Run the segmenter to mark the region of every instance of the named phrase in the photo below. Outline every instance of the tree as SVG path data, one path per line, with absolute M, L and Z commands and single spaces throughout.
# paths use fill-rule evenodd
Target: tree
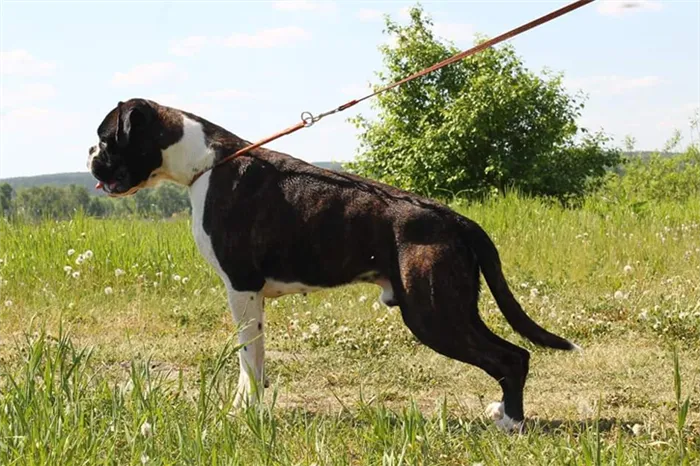
M 0 215 L 9 215 L 12 207 L 13 190 L 12 186 L 8 183 L 0 183 Z
M 546 74 L 540 77 L 527 70 L 511 45 L 491 48 L 378 96 L 374 106 L 378 111 L 378 120 L 372 121 L 360 115 L 353 120 L 362 133 L 360 137 L 360 152 L 355 162 L 346 165 L 349 170 L 428 196 L 444 197 L 458 194 L 472 196 L 505 191 L 513 186 L 527 193 L 565 198 L 583 194 L 590 181 L 603 177 L 606 168 L 618 164 L 619 152 L 605 148 L 606 138 L 603 134 L 590 135 L 576 126 L 576 119 L 583 107 L 582 98 L 568 95 L 562 84 L 561 75 Z M 387 18 L 385 31 L 396 39 L 395 46 L 380 46 L 385 68 L 378 76 L 381 85 L 396 81 L 457 53 L 458 49 L 435 38 L 431 30 L 432 23 L 419 6 L 410 11 L 410 25 L 402 26 Z M 580 134 L 583 142 L 574 144 Z

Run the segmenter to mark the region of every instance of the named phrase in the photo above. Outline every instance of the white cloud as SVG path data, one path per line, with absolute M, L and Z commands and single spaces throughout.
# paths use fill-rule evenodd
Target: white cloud
M 443 38 L 454 42 L 457 44 L 471 44 L 474 39 L 474 29 L 471 24 L 461 23 L 446 23 L 436 22 L 434 26 L 433 30 L 436 35 Z
M 77 113 L 65 112 L 43 107 L 29 106 L 15 109 L 3 114 L 0 118 L 0 127 L 3 132 L 29 134 L 35 137 L 39 135 L 43 136 L 50 135 L 60 134 L 66 131 L 74 130 L 80 128 L 80 121 Z
M 270 48 L 287 46 L 297 42 L 307 40 L 311 38 L 311 33 L 297 26 L 289 26 L 285 27 L 273 28 L 259 30 L 253 33 L 241 33 L 237 32 L 225 37 L 190 36 L 184 39 L 172 41 L 169 50 L 170 54 L 181 56 L 191 56 L 195 55 L 205 47 L 255 48 Z
M 296 26 L 287 26 L 289 27 L 274 28 L 261 30 L 252 34 L 242 33 L 234 33 L 223 40 L 223 45 L 227 47 L 240 48 L 267 48 L 278 47 L 292 44 L 292 43 L 310 39 L 311 35 L 308 31 Z
M 15 89 L 9 90 L 0 87 L 0 108 L 7 108 L 21 106 L 31 104 L 35 102 L 49 99 L 55 96 L 56 92 L 54 86 L 50 84 L 40 83 L 26 83 Z
M 601 14 L 611 16 L 619 16 L 629 12 L 642 11 L 660 11 L 663 7 L 662 2 L 653 0 L 601 0 L 598 2 L 597 11 Z
M 664 81 L 658 76 L 628 77 L 622 76 L 612 75 L 610 76 L 595 76 L 565 80 L 564 84 L 568 87 L 576 90 L 581 89 L 585 92 L 595 94 L 615 95 L 635 90 L 657 86 Z
M 155 63 L 143 64 L 135 66 L 126 72 L 116 72 L 112 79 L 112 84 L 116 86 L 146 85 L 167 79 L 172 80 L 174 79 L 181 80 L 186 78 L 186 74 L 182 71 L 178 69 L 174 63 L 166 62 L 157 62 Z
M 362 21 L 368 22 L 380 20 L 384 14 L 380 11 L 375 9 L 368 9 L 364 8 L 359 10 L 356 16 Z
M 199 52 L 200 50 L 212 41 L 206 36 L 191 36 L 184 39 L 172 41 L 169 51 L 172 55 L 181 56 L 192 56 Z
M 40 60 L 33 56 L 28 51 L 20 49 L 0 52 L 0 74 L 8 75 L 27 76 L 47 76 L 52 74 L 55 70 L 56 66 L 54 62 L 44 61 Z
M 283 0 L 281 1 L 277 1 L 273 3 L 273 8 L 284 11 L 321 11 L 323 12 L 334 11 L 336 7 L 336 3 L 333 1 L 321 1 L 299 0 Z
M 200 93 L 204 97 L 212 98 L 220 100 L 231 100 L 247 98 L 252 98 L 255 96 L 248 92 L 235 89 L 219 89 L 221 90 L 207 91 Z

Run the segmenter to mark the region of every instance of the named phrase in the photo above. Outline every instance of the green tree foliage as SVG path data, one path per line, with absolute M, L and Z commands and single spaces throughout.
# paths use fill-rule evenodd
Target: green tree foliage
M 20 188 L 14 193 L 10 184 L 4 183 L 0 185 L 0 205 L 3 215 L 37 220 L 46 219 L 69 219 L 79 211 L 93 217 L 127 216 L 136 215 L 142 217 L 170 217 L 177 214 L 189 212 L 190 206 L 187 190 L 166 182 L 155 189 L 142 190 L 127 198 L 110 198 L 103 196 L 92 196 L 84 186 L 72 185 L 62 187 L 49 185 Z
M 592 183 L 599 183 L 608 168 L 619 163 L 619 152 L 606 148 L 607 138 L 602 134 L 589 134 L 577 127 L 576 120 L 583 106 L 581 98 L 567 94 L 560 76 L 546 73 L 542 78 L 527 70 L 511 45 L 488 49 L 476 55 L 405 84 L 376 98 L 377 120 L 372 121 L 360 115 L 353 122 L 362 130 L 360 152 L 355 162 L 346 165 L 349 170 L 422 194 L 435 197 L 472 196 L 503 192 L 512 187 L 529 194 L 552 196 L 562 199 L 583 195 Z M 387 17 L 385 32 L 395 39 L 395 46 L 384 45 L 380 47 L 384 60 L 384 70 L 377 74 L 381 85 L 396 81 L 457 53 L 458 49 L 437 39 L 431 30 L 432 23 L 419 6 L 410 10 L 411 23 L 403 27 Z
M 7 183 L 0 183 L 0 215 L 6 215 L 10 211 L 13 195 L 13 190 L 12 186 Z

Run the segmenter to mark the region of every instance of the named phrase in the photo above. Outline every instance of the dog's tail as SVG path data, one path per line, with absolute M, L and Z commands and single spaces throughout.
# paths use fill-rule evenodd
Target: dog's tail
M 499 255 L 495 245 L 489 236 L 479 225 L 470 221 L 467 227 L 475 255 L 486 282 L 504 316 L 513 329 L 537 345 L 564 350 L 581 350 L 578 346 L 546 330 L 540 326 L 527 315 L 513 295 L 503 274 Z

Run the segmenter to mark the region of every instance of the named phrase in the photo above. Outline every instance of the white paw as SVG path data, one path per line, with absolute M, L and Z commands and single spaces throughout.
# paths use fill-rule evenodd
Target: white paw
M 500 402 L 491 402 L 486 408 L 485 413 L 487 417 L 493 421 L 497 421 L 502 420 L 505 415 L 504 408 L 504 403 Z
M 485 413 L 489 419 L 493 421 L 498 428 L 506 432 L 521 432 L 523 427 L 523 421 L 516 421 L 505 414 L 504 403 L 502 402 L 492 402 L 486 407 Z
M 239 379 L 238 386 L 236 390 L 236 393 L 233 404 L 233 409 L 246 408 L 256 404 L 258 400 L 260 390 L 261 392 L 262 387 L 258 386 L 256 391 L 248 377 L 244 376 Z

